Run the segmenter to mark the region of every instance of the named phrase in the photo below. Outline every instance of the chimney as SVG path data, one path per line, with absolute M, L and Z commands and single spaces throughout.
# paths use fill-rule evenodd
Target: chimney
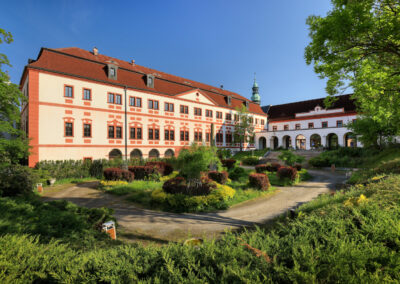
M 131 65 L 134 66 L 135 66 L 135 60 L 133 58 L 131 61 Z
M 93 53 L 94 55 L 98 55 L 98 51 L 97 47 L 94 47 L 93 49 Z

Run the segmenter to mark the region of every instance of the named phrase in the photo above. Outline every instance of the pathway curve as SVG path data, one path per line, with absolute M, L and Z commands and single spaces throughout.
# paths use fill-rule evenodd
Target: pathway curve
M 236 229 L 249 225 L 265 223 L 290 209 L 315 198 L 319 195 L 334 190 L 336 185 L 344 182 L 346 177 L 342 174 L 318 170 L 310 170 L 313 180 L 290 187 L 281 187 L 278 192 L 271 196 L 243 203 L 228 210 L 215 213 L 190 213 L 180 214 L 141 209 L 124 200 L 120 197 L 114 196 L 95 189 L 88 184 L 83 184 L 71 187 L 58 192 L 49 192 L 44 195 L 45 200 L 51 200 L 64 199 L 85 207 L 109 207 L 115 210 L 115 216 L 125 235 L 135 238 L 141 236 L 140 238 L 159 240 L 178 240 L 187 238 L 188 234 L 201 237 L 208 236 L 215 236 L 229 228 Z

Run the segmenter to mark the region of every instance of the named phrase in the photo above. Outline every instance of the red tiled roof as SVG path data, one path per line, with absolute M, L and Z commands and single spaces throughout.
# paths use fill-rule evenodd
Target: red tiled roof
M 294 119 L 296 113 L 303 113 L 308 112 L 315 109 L 318 105 L 324 108 L 324 98 L 318 98 L 320 99 L 315 99 L 278 105 L 267 106 L 261 107 L 268 115 L 268 120 L 271 121 L 291 119 Z M 356 111 L 355 101 L 351 97 L 351 93 L 346 95 L 341 95 L 336 97 L 337 99 L 329 109 L 344 108 L 345 113 L 351 113 Z
M 156 92 L 172 96 L 195 89 L 200 89 L 220 106 L 233 109 L 242 105 L 244 101 L 249 101 L 249 112 L 265 115 L 260 106 L 252 102 L 239 94 L 201 83 L 159 71 L 135 64 L 133 65 L 128 62 L 100 54 L 96 55 L 89 51 L 74 47 L 69 48 L 64 48 L 54 49 L 42 48 L 37 60 L 29 64 L 28 67 L 39 68 L 51 71 L 59 72 L 74 76 L 97 80 L 114 84 L 118 84 L 144 90 L 150 92 Z M 117 80 L 108 79 L 106 65 L 111 61 L 119 67 L 117 76 Z M 151 74 L 155 75 L 154 88 L 147 87 L 145 79 L 145 74 Z M 228 105 L 225 98 L 227 95 L 232 97 L 231 106 Z

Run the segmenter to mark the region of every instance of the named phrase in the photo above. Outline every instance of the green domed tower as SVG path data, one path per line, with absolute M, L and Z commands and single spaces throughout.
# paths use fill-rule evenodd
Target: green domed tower
M 261 100 L 259 93 L 259 89 L 258 85 L 256 81 L 256 77 L 254 74 L 254 81 L 252 89 L 252 93 L 251 100 L 255 103 L 260 104 Z

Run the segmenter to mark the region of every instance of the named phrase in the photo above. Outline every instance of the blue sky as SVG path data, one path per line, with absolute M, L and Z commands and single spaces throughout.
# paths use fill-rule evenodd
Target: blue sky
M 137 64 L 216 86 L 224 85 L 224 88 L 250 98 L 254 73 L 256 71 L 263 105 L 284 103 L 326 96 L 324 81 L 313 72 L 313 67 L 306 65 L 304 58 L 304 48 L 309 42 L 306 18 L 311 14 L 324 16 L 330 8 L 330 0 L 205 0 L 101 1 L 21 1 L 15 0 L 4 2 L 0 11 L 0 27 L 13 33 L 14 41 L 11 45 L 0 44 L 0 53 L 5 53 L 13 66 L 9 71 L 12 82 L 19 83 L 20 77 L 29 57 L 36 59 L 41 47 L 57 48 L 74 46 L 89 50 L 96 46 L 100 53 L 126 60 L 135 59 Z

